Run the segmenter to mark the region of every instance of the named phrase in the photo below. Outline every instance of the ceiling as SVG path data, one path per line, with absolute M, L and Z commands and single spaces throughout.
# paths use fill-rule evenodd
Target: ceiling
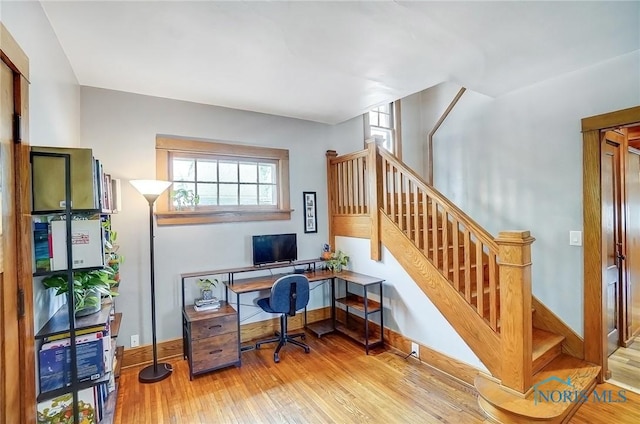
M 43 7 L 81 85 L 90 86 L 298 118 L 332 124 L 350 119 L 382 103 L 392 101 L 447 81 L 493 97 L 640 49 L 640 2 L 425 2 L 381 1 L 341 2 L 309 1 L 305 2 L 129 1 L 90 1 L 42 1 Z

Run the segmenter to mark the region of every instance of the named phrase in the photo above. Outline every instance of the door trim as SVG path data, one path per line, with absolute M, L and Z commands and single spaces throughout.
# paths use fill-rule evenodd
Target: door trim
M 30 191 L 29 138 L 29 107 L 28 103 L 29 77 L 29 61 L 27 56 L 2 23 L 0 23 L 0 59 L 14 72 L 14 114 L 21 115 L 21 142 L 15 145 L 13 162 L 14 160 L 15 186 L 11 191 L 15 193 L 17 252 L 16 251 L 18 288 L 24 292 L 24 315 L 18 319 L 19 346 L 20 352 L 15 365 L 20 368 L 20 387 L 14 388 L 20 392 L 20 405 L 16 406 L 20 411 L 20 423 L 36 423 L 35 352 L 33 309 L 33 287 L 31 245 Z
M 600 366 L 601 370 L 598 378 L 598 382 L 604 382 L 607 371 L 606 341 L 604 333 L 606 308 L 602 275 L 603 270 L 602 251 L 601 172 L 600 168 L 601 146 L 601 138 L 600 134 L 602 130 L 640 123 L 640 106 L 635 107 L 582 119 L 583 147 L 583 220 L 584 242 L 584 263 L 583 267 L 584 277 L 584 354 L 585 360 Z

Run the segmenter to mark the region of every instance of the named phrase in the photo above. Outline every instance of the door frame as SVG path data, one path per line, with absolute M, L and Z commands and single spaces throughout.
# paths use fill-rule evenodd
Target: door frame
M 14 224 L 16 228 L 16 248 L 18 289 L 22 294 L 22 313 L 18 318 L 19 346 L 19 358 L 13 360 L 13 366 L 18 366 L 20 370 L 19 384 L 20 400 L 19 410 L 20 423 L 36 423 L 35 354 L 33 304 L 32 252 L 31 243 L 31 214 L 29 147 L 29 59 L 3 24 L 0 21 L 0 59 L 13 71 L 14 115 L 21 116 L 17 123 L 19 130 L 14 127 L 16 139 L 13 161 L 15 177 L 15 185 L 11 191 L 15 196 L 16 219 Z M 0 412 L 0 420 L 4 419 L 4 411 Z
M 600 164 L 601 156 L 601 131 L 634 124 L 640 123 L 640 106 L 594 116 L 582 119 L 583 149 L 583 203 L 584 263 L 583 267 L 584 277 L 584 356 L 585 360 L 600 366 L 601 370 L 598 377 L 598 382 L 603 382 L 606 378 L 608 369 L 607 364 L 607 348 L 605 330 L 606 307 L 603 280 L 602 239 L 601 172 Z M 624 157 L 622 162 L 626 161 L 626 150 L 621 150 Z

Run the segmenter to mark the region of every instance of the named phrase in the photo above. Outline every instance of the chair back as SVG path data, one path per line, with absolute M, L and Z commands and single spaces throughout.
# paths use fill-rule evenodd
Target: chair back
M 299 274 L 293 274 L 284 276 L 275 281 L 272 287 L 269 303 L 272 310 L 277 313 L 285 313 L 293 317 L 297 311 L 305 308 L 309 300 L 309 282 L 306 276 Z

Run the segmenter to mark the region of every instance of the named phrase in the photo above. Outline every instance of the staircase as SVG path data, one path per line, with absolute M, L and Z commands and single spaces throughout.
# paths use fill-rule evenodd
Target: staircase
M 501 232 L 497 238 L 493 237 L 439 192 L 427 184 L 415 173 L 383 149 L 370 142 L 368 149 L 339 157 L 332 151 L 327 152 L 328 189 L 330 200 L 330 240 L 339 235 L 370 238 L 372 259 L 379 260 L 383 243 L 488 369 L 491 375 L 479 375 L 475 383 L 479 396 L 479 404 L 489 416 L 499 422 L 566 422 L 580 405 L 574 402 L 539 399 L 546 391 L 567 390 L 591 393 L 599 368 L 582 361 L 582 340 L 531 295 L 531 245 L 534 240 L 527 231 Z

